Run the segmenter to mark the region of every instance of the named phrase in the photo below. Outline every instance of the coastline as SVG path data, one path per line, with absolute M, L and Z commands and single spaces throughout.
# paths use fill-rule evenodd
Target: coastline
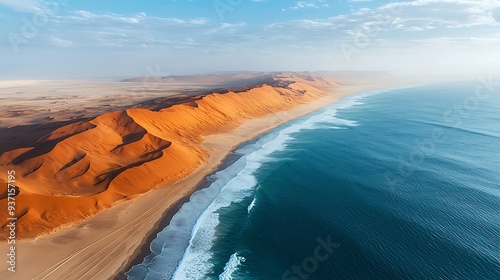
M 210 154 L 210 158 L 194 172 L 177 182 L 168 186 L 161 186 L 132 200 L 127 201 L 101 212 L 78 224 L 32 240 L 22 240 L 17 245 L 20 250 L 18 271 L 14 274 L 0 273 L 1 279 L 10 279 L 14 277 L 39 279 L 96 276 L 100 279 L 125 279 L 123 273 L 142 260 L 150 243 L 170 220 L 177 210 L 189 197 L 193 192 L 205 186 L 207 176 L 230 163 L 230 156 L 236 148 L 283 124 L 328 105 L 348 95 L 400 85 L 409 84 L 401 81 L 380 81 L 339 87 L 325 97 L 289 110 L 245 121 L 234 130 L 204 137 L 203 146 Z M 133 242 L 131 237 L 135 238 L 138 242 Z M 0 244 L 1 248 L 7 244 Z M 32 259 L 38 260 L 35 264 Z
M 154 227 L 146 236 L 141 245 L 137 249 L 135 255 L 128 260 L 123 269 L 116 274 L 113 279 L 117 280 L 122 279 L 128 279 L 124 274 L 134 266 L 143 262 L 144 258 L 151 254 L 150 244 L 157 238 L 157 234 L 161 232 L 164 228 L 168 226 L 173 218 L 184 204 L 190 200 L 191 195 L 182 198 L 166 210 L 163 216 Z M 212 172 L 208 174 L 198 183 L 193 191 L 193 193 L 204 188 L 209 187 L 212 182 L 208 179 L 210 176 L 231 165 L 242 157 L 232 152 L 252 142 L 260 137 L 262 135 L 258 135 L 254 139 L 241 143 L 234 148 Z
M 251 143 L 256 141 L 265 134 L 285 124 L 334 103 L 345 97 L 352 95 L 359 94 L 367 91 L 384 89 L 395 85 L 397 86 L 402 85 L 399 83 L 389 83 L 381 85 L 368 85 L 367 88 L 359 89 L 349 89 L 344 86 L 335 90 L 341 91 L 339 96 L 333 96 L 336 92 L 330 93 L 325 97 L 310 103 L 328 100 L 323 106 L 316 107 L 308 112 L 294 117 L 283 122 L 280 122 L 260 132 L 256 135 L 232 147 L 218 165 L 199 182 L 192 193 L 209 186 L 212 182 L 208 180 L 209 177 L 217 172 L 226 168 L 238 160 L 241 156 L 233 153 L 238 149 Z M 155 227 L 147 236 L 143 243 L 138 247 L 136 256 L 129 259 L 125 268 L 117 273 L 113 279 L 127 279 L 124 273 L 128 271 L 134 266 L 141 263 L 144 259 L 146 257 L 151 254 L 150 247 L 151 242 L 157 237 L 157 234 L 170 224 L 171 220 L 186 201 L 187 203 L 190 199 L 190 195 L 183 198 L 166 210 L 165 214 Z M 311 103 L 302 105 L 302 106 L 306 106 Z M 217 142 L 215 138 L 213 142 Z

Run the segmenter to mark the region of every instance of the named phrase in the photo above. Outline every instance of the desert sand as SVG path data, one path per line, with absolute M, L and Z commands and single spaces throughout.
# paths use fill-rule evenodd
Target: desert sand
M 180 103 L 172 104 L 167 102 L 157 109 L 144 104 L 98 115 L 97 117 L 70 122 L 36 139 L 28 145 L 3 152 L 0 157 L 0 178 L 10 170 L 15 170 L 18 190 L 16 197 L 17 219 L 17 238 L 35 237 L 79 221 L 113 205 L 117 202 L 130 199 L 154 189 L 160 184 L 171 184 L 187 176 L 208 160 L 211 155 L 201 145 L 204 136 L 211 135 L 237 127 L 240 121 L 288 109 L 318 98 L 324 95 L 323 88 L 337 86 L 333 82 L 329 83 L 319 76 L 279 74 L 272 77 L 264 83 L 237 90 L 227 90 L 223 93 L 216 92 L 194 96 L 186 96 Z M 7 209 L 5 195 L 0 202 L 0 207 Z M 7 221 L 7 212 L 1 212 L 0 220 Z
M 357 81 L 355 85 L 341 85 L 314 75 L 282 73 L 263 83 L 252 86 L 245 85 L 237 90 L 212 91 L 207 94 L 183 96 L 177 104 L 167 100 L 142 103 L 138 106 L 130 106 L 98 115 L 63 124 L 35 141 L 33 147 L 23 147 L 21 143 L 0 155 L 0 176 L 4 180 L 8 170 L 15 169 L 20 192 L 16 197 L 19 217 L 17 237 L 22 238 L 17 244 L 18 256 L 17 273 L 1 272 L 0 279 L 102 279 L 119 278 L 137 256 L 148 235 L 155 233 L 158 224 L 173 205 L 193 192 L 206 175 L 214 171 L 233 148 L 275 127 L 333 102 L 346 95 L 396 84 L 388 81 Z M 4 241 L 0 246 L 3 253 L 8 246 Z M 4 196 L 0 207 L 7 207 Z M 2 213 L 1 221 L 6 221 L 6 214 Z M 3 226 L 2 239 L 7 238 Z

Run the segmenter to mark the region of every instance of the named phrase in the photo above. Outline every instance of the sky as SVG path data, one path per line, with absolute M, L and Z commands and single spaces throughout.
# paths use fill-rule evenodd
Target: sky
M 470 75 L 500 72 L 500 0 L 302 0 L 158 0 L 142 1 L 120 0 L 0 0 L 0 79 L 19 78 L 77 78 L 159 76 L 208 73 L 224 71 L 317 71 L 321 70 L 342 71 L 386 71 L 401 75 Z

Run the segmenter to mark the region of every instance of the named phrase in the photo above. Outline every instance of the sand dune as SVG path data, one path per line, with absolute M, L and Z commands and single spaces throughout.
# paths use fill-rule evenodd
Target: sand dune
M 318 98 L 324 95 L 323 88 L 336 86 L 319 76 L 312 76 L 307 73 L 278 73 L 265 79 L 266 83 L 243 87 L 237 90 L 226 89 L 190 98 L 174 105 L 170 104 L 164 108 L 148 106 L 136 106 L 103 114 L 91 119 L 67 124 L 54 130 L 38 139 L 30 146 L 7 151 L 0 155 L 0 175 L 4 181 L 8 170 L 16 170 L 16 183 L 19 188 L 17 207 L 18 221 L 18 237 L 24 238 L 37 236 L 77 222 L 120 201 L 128 200 L 154 189 L 160 184 L 171 184 L 185 177 L 207 161 L 209 154 L 201 145 L 204 137 L 233 129 L 242 121 L 291 108 Z M 0 220 L 6 221 L 6 212 L 0 212 Z M 7 207 L 4 196 L 0 201 L 0 207 Z

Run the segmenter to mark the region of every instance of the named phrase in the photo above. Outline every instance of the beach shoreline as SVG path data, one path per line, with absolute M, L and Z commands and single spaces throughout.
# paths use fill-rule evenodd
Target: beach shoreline
M 134 266 L 142 263 L 145 257 L 151 254 L 150 244 L 156 239 L 158 234 L 166 227 L 170 225 L 172 219 L 178 212 L 185 203 L 190 201 L 191 195 L 182 198 L 165 211 L 164 215 L 154 228 L 147 234 L 146 238 L 137 249 L 137 253 L 127 261 L 123 270 L 119 272 L 115 275 L 114 279 L 128 279 L 124 274 Z M 238 145 L 228 154 L 226 156 L 220 164 L 215 170 L 208 174 L 198 183 L 193 192 L 194 193 L 199 190 L 209 187 L 212 182 L 208 178 L 220 170 L 222 170 L 236 162 L 241 156 L 234 153 L 233 152 L 241 147 L 247 145 L 262 136 L 260 135 L 253 139 L 242 143 Z
M 393 80 L 361 83 L 354 85 L 345 85 L 330 92 L 324 97 L 288 110 L 244 121 L 234 130 L 206 136 L 202 145 L 210 153 L 210 158 L 195 171 L 177 182 L 168 186 L 163 185 L 134 199 L 122 202 L 79 223 L 50 234 L 44 235 L 31 240 L 20 240 L 17 245 L 20 251 L 18 272 L 14 273 L 4 272 L 0 273 L 2 279 L 26 278 L 37 279 L 65 278 L 69 276 L 79 278 L 94 276 L 99 279 L 125 279 L 124 273 L 133 266 L 141 262 L 143 257 L 147 255 L 150 242 L 168 223 L 185 201 L 189 200 L 190 195 L 207 184 L 206 177 L 231 163 L 229 157 L 236 148 L 283 124 L 331 104 L 348 95 L 408 84 L 410 82 Z M 4 248 L 8 245 L 4 242 L 0 247 Z
M 303 116 L 311 114 L 320 109 L 330 105 L 340 100 L 345 97 L 366 92 L 368 91 L 384 89 L 388 87 L 402 85 L 399 83 L 386 83 L 382 87 L 370 85 L 365 89 L 361 90 L 358 89 L 351 92 L 349 89 L 343 88 L 335 89 L 340 91 L 345 90 L 346 92 L 340 96 L 335 96 L 333 101 L 329 100 L 322 106 L 318 107 L 307 113 L 298 116 L 269 128 L 251 138 L 244 141 L 236 145 L 227 153 L 218 166 L 216 166 L 214 170 L 205 176 L 202 181 L 198 182 L 196 187 L 192 193 L 207 187 L 209 187 L 212 182 L 208 180 L 209 177 L 221 170 L 223 170 L 243 156 L 233 153 L 238 149 L 256 141 L 271 131 L 276 129 L 283 125 Z M 172 219 L 177 213 L 184 203 L 188 202 L 190 199 L 190 195 L 181 199 L 170 208 L 166 210 L 164 217 L 159 221 L 157 226 L 148 234 L 147 239 L 138 249 L 138 254 L 134 257 L 129 259 L 127 264 L 124 269 L 116 274 L 113 279 L 127 279 L 125 273 L 134 267 L 134 266 L 142 263 L 145 257 L 151 254 L 150 247 L 151 243 L 163 229 L 169 225 Z M 330 92 L 327 97 L 321 99 L 329 99 L 328 97 L 332 97 Z M 319 100 L 310 103 L 321 101 Z

